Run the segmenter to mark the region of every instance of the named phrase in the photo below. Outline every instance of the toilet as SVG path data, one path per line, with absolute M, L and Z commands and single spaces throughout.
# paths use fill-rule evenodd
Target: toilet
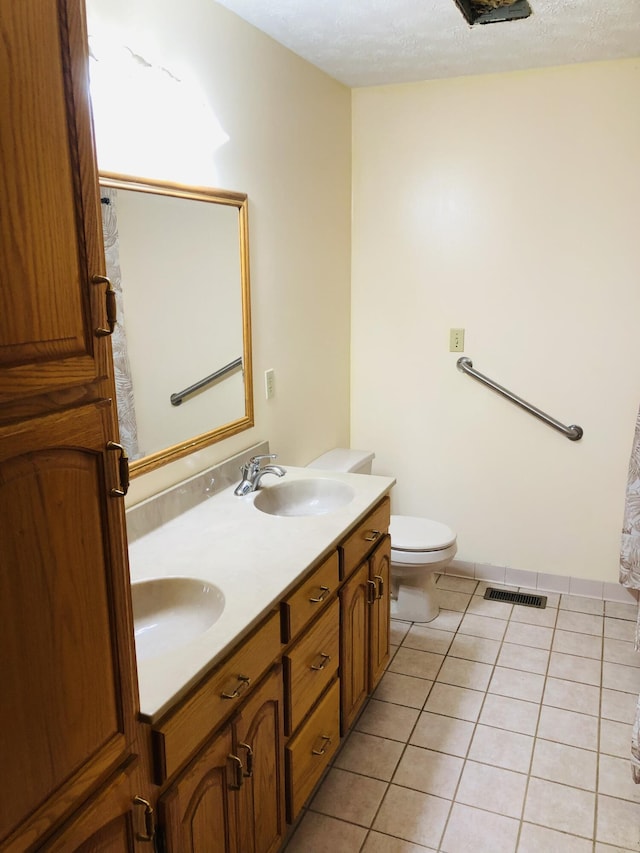
M 420 517 L 392 515 L 390 524 L 391 548 L 391 614 L 393 618 L 419 622 L 430 622 L 438 616 L 439 607 L 435 582 L 435 574 L 443 571 L 457 553 L 456 533 L 445 524 Z M 312 461 L 307 467 L 330 471 L 370 474 L 374 456 L 373 452 L 336 448 Z

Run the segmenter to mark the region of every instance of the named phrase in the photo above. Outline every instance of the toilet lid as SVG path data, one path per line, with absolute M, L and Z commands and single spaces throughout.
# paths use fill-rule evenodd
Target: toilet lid
M 390 525 L 391 546 L 394 550 L 407 551 L 427 551 L 440 550 L 448 547 L 456 541 L 456 533 L 446 525 L 442 523 L 419 517 L 392 515 Z

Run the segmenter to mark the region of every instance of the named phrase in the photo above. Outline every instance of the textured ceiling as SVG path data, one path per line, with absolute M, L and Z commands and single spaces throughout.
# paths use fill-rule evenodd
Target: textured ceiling
M 221 4 L 333 77 L 351 87 L 398 83 L 640 56 L 640 0 L 529 0 L 533 13 L 529 19 L 470 27 L 452 0 L 217 0 Z

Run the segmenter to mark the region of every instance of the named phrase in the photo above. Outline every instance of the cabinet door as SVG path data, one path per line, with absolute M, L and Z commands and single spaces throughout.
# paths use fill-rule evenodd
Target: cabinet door
M 353 723 L 368 694 L 369 678 L 368 654 L 370 609 L 374 594 L 373 585 L 369 580 L 369 565 L 365 561 L 343 586 L 340 592 L 341 610 L 340 657 L 341 711 L 341 732 L 343 736 Z
M 375 583 L 376 596 L 371 608 L 369 644 L 369 692 L 373 692 L 381 677 L 389 660 L 390 650 L 389 642 L 390 636 L 390 576 L 391 540 L 387 535 L 369 558 L 369 579 Z
M 241 769 L 238 761 L 234 760 L 232 730 L 228 725 L 195 759 L 158 803 L 160 827 L 166 846 L 166 853 L 247 853 L 238 847 L 237 832 L 237 788 L 242 782 Z
M 0 195 L 3 204 L 0 225 L 0 404 L 87 383 L 109 373 L 109 347 L 94 331 L 105 326 L 105 284 L 93 285 L 92 276 L 104 272 L 98 193 L 88 89 L 88 55 L 83 0 L 0 0 L 0 71 L 5 120 L 0 123 Z
M 284 787 L 283 771 L 284 767 L 283 705 L 282 668 L 278 667 L 248 699 L 234 724 L 236 753 L 242 760 L 245 774 L 239 794 L 239 828 L 240 850 L 244 853 L 274 853 L 280 848 L 285 832 Z
M 0 429 L 0 671 L 2 675 L 2 699 L 0 703 L 0 843 L 10 835 L 7 850 L 24 851 L 88 794 L 133 751 L 137 731 L 135 673 L 122 502 L 108 493 L 115 485 L 115 464 L 107 448 L 110 403 L 62 412 Z

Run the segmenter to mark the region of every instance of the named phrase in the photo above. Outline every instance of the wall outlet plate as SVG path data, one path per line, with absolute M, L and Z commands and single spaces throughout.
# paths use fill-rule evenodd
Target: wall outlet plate
M 452 352 L 460 352 L 464 351 L 464 338 L 465 330 L 462 328 L 450 328 L 449 351 Z

